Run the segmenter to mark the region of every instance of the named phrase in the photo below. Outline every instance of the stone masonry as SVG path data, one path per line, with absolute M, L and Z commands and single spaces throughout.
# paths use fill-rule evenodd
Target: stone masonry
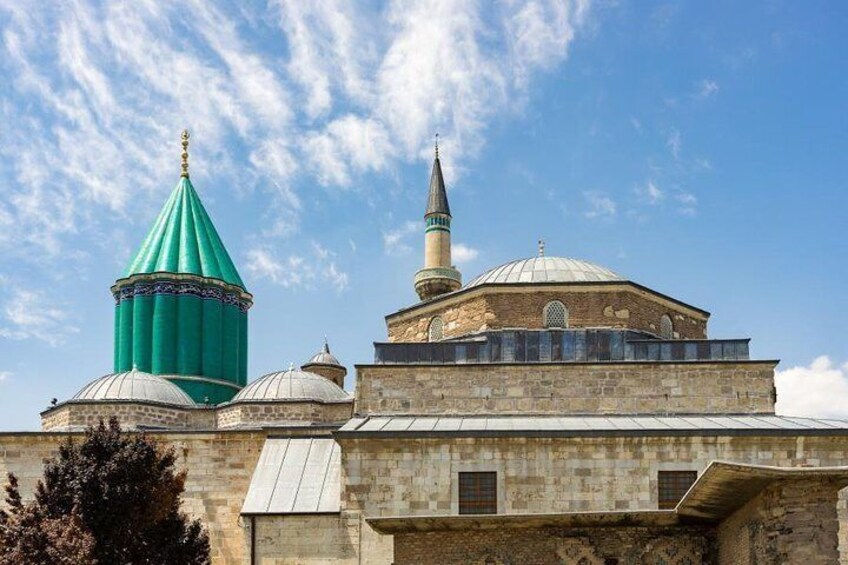
M 713 362 L 653 363 L 626 362 L 622 363 L 567 364 L 417 365 L 366 365 L 357 367 L 356 411 L 362 414 L 506 414 L 510 413 L 545 414 L 745 413 L 774 413 L 773 380 L 775 362 Z
M 426 302 L 386 317 L 389 342 L 423 342 L 428 340 L 428 328 L 433 317 L 441 316 L 444 322 L 444 338 L 450 338 L 487 330 L 508 328 L 543 329 L 543 307 L 552 300 L 562 300 L 569 312 L 569 328 L 627 328 L 659 334 L 660 319 L 666 313 L 672 318 L 676 337 L 688 339 L 706 339 L 708 314 L 642 289 L 629 283 L 619 283 L 614 285 L 551 285 L 528 292 L 522 288 L 498 287 L 482 287 L 460 292 L 433 302 Z

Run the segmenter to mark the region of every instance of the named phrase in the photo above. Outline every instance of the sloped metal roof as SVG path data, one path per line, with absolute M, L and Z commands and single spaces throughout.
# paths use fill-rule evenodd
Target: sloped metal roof
M 695 435 L 706 433 L 715 435 L 792 434 L 797 435 L 823 433 L 848 434 L 848 420 L 801 418 L 772 415 L 718 415 L 699 414 L 695 415 L 660 416 L 650 415 L 628 416 L 570 416 L 566 417 L 484 416 L 397 416 L 352 418 L 336 433 L 340 437 L 347 435 L 363 437 L 410 437 L 434 435 L 465 436 L 503 436 L 507 435 L 540 436 Z
M 86 401 L 126 401 L 130 400 L 154 402 L 182 406 L 196 406 L 191 398 L 180 388 L 163 377 L 135 370 L 110 374 L 97 379 L 84 387 L 71 400 Z
M 577 259 L 551 256 L 544 256 L 512 261 L 489 270 L 483 273 L 466 284 L 464 288 L 469 288 L 486 284 L 566 282 L 598 282 L 621 281 L 626 280 L 607 268 L 590 262 Z
M 309 359 L 309 361 L 304 365 L 315 364 L 332 365 L 341 367 L 342 366 L 338 359 L 330 352 L 330 349 L 327 341 L 325 340 L 322 350 L 317 353 Z
M 312 400 L 326 402 L 351 401 L 351 396 L 340 387 L 328 379 L 317 374 L 293 368 L 285 371 L 269 373 L 246 385 L 230 402 L 298 400 Z
M 269 514 L 333 513 L 340 511 L 341 482 L 340 471 L 341 447 L 331 438 L 267 438 L 251 480 L 241 513 L 250 515 Z
M 434 160 L 432 169 L 428 195 L 428 200 L 425 215 L 436 213 L 445 214 L 450 216 L 450 210 L 444 181 L 439 158 L 437 154 Z

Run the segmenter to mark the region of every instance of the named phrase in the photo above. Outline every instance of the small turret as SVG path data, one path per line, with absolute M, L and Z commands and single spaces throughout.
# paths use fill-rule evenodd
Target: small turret
M 437 133 L 435 148 L 435 155 L 430 182 L 427 206 L 424 217 L 425 223 L 425 248 L 424 267 L 416 273 L 414 280 L 415 289 L 420 299 L 425 300 L 456 290 L 461 287 L 461 274 L 453 267 L 451 257 L 451 216 L 440 162 Z
M 333 354 L 331 354 L 328 342 L 325 336 L 324 344 L 322 350 L 316 354 L 305 364 L 301 368 L 302 370 L 317 374 L 322 376 L 333 382 L 343 389 L 344 385 L 344 379 L 347 373 L 346 369 Z

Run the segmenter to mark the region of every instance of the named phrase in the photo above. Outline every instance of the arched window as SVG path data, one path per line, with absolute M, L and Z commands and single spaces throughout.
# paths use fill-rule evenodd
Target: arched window
M 543 311 L 544 326 L 547 328 L 564 328 L 568 327 L 568 310 L 562 302 L 558 301 L 551 301 L 546 304 Z
M 431 321 L 429 326 L 428 333 L 428 338 L 431 342 L 435 341 L 439 341 L 443 339 L 443 335 L 444 325 L 443 321 L 441 317 L 434 317 Z
M 660 324 L 660 336 L 664 339 L 674 339 L 674 330 L 673 323 L 671 317 L 665 314 L 661 317 Z

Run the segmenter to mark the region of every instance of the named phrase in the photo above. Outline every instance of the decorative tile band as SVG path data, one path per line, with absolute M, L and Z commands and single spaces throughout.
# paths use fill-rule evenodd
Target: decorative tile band
M 125 286 L 113 287 L 113 295 L 117 305 L 122 301 L 130 300 L 140 296 L 170 295 L 175 296 L 196 296 L 205 300 L 216 300 L 228 305 L 237 306 L 242 312 L 246 312 L 252 305 L 252 301 L 245 299 L 240 293 L 229 292 L 218 286 L 208 286 L 199 282 L 189 281 L 157 280 L 159 281 L 138 281 Z

